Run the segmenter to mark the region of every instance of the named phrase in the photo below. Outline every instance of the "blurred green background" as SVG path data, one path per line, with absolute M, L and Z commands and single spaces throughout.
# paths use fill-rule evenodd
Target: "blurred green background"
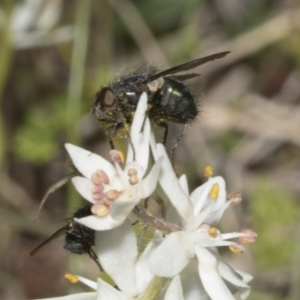
M 145 63 L 153 63 L 164 68 L 209 54 L 227 50 L 232 52 L 227 57 L 207 64 L 196 69 L 203 75 L 189 84 L 201 103 L 201 116 L 188 130 L 177 152 L 176 167 L 178 173 L 187 173 L 191 190 L 204 181 L 203 168 L 207 165 L 213 165 L 216 175 L 225 176 L 228 192 L 239 191 L 244 195 L 242 204 L 229 209 L 222 220 L 221 228 L 225 231 L 238 231 L 246 227 L 255 229 L 259 236 L 257 242 L 247 247 L 247 251 L 238 258 L 227 250 L 221 251 L 232 265 L 253 274 L 251 299 L 300 299 L 300 206 L 300 6 L 299 1 L 259 0 L 216 0 L 212 1 L 190 0 L 110 0 L 106 1 L 84 0 L 15 1 L 1 0 L 0 7 L 0 93 L 1 104 L 0 127 L 0 298 L 6 300 L 24 299 L 64 295 L 68 293 L 71 284 L 62 277 L 66 270 L 94 279 L 98 272 L 96 264 L 88 258 L 68 254 L 63 248 L 63 238 L 52 242 L 33 258 L 29 256 L 30 251 L 53 232 L 65 224 L 64 219 L 82 205 L 72 186 L 65 186 L 51 195 L 36 224 L 32 222 L 39 203 L 48 188 L 71 171 L 65 164 L 68 158 L 64 149 L 64 143 L 71 142 L 107 157 L 109 148 L 106 136 L 89 111 L 95 92 L 122 70 Z M 168 148 L 181 130 L 176 124 L 170 126 Z

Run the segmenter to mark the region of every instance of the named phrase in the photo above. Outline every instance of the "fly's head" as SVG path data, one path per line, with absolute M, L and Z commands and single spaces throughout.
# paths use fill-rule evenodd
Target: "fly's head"
M 120 108 L 118 104 L 114 90 L 109 87 L 103 87 L 103 88 L 99 90 L 95 96 L 94 101 L 94 102 L 91 108 L 91 112 L 95 115 L 101 124 L 106 125 L 114 123 L 119 123 L 121 122 L 120 113 Z

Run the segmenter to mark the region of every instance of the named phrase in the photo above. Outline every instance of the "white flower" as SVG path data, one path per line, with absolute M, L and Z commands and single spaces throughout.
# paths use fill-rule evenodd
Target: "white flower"
M 9 22 L 11 42 L 14 48 L 21 49 L 31 48 L 67 42 L 74 39 L 74 26 L 70 25 L 56 26 L 63 10 L 63 2 L 60 0 L 55 0 L 47 2 L 32 0 L 26 0 L 22 1 L 14 1 L 14 7 L 13 5 L 10 21 L 7 12 L 0 7 L 0 30 L 4 25 L 5 23 Z
M 106 272 L 114 281 L 118 288 L 113 287 L 98 277 L 97 283 L 83 277 L 70 274 L 66 276 L 70 281 L 75 282 L 79 281 L 92 288 L 96 292 L 75 294 L 63 297 L 49 299 L 64 300 L 127 300 L 140 299 L 146 291 L 155 276 L 149 271 L 148 264 L 149 256 L 158 245 L 155 238 L 150 242 L 142 254 L 138 258 L 137 244 L 137 240 L 132 228 L 132 226 L 127 219 L 121 226 L 108 231 L 96 231 L 96 250 L 100 262 Z M 171 282 L 165 294 L 164 300 L 183 300 L 182 289 L 179 276 L 176 276 Z
M 206 292 L 212 300 L 230 300 L 235 299 L 231 291 L 224 282 L 224 279 L 236 287 L 234 294 L 239 288 L 241 291 L 240 296 L 243 300 L 249 295 L 250 288 L 247 284 L 252 278 L 250 275 L 242 273 L 232 268 L 225 263 L 218 254 L 216 247 L 221 246 L 229 246 L 234 252 L 243 252 L 243 247 L 229 239 L 240 237 L 247 239 L 251 233 L 247 232 L 222 234 L 212 225 L 218 222 L 225 210 L 234 200 L 226 201 L 225 180 L 221 177 L 217 177 L 209 178 L 207 182 L 192 192 L 189 197 L 188 184 L 184 174 L 178 181 L 162 144 L 155 145 L 152 138 L 151 145 L 154 157 L 163 156 L 162 173 L 159 180 L 161 186 L 176 210 L 172 210 L 172 206 L 169 207 L 170 212 L 166 215 L 170 220 L 179 222 L 184 228 L 184 230 L 171 233 L 165 238 L 161 244 L 152 254 L 150 258 L 150 270 L 155 274 L 162 277 L 172 277 L 180 273 L 188 264 L 196 259 L 198 260 L 198 273 L 202 284 Z M 255 240 L 256 234 L 252 232 Z M 172 182 L 167 179 L 172 177 Z M 201 298 L 199 293 L 199 299 L 207 299 Z
M 147 176 L 143 178 L 148 168 L 148 164 L 150 147 L 149 143 L 151 130 L 149 120 L 145 115 L 147 107 L 147 97 L 145 93 L 140 98 L 131 128 L 130 134 L 131 142 L 129 146 L 126 163 L 123 171 L 119 165 L 122 160 L 121 154 L 114 150 L 110 151 L 114 164 L 95 154 L 70 144 L 66 144 L 66 148 L 76 168 L 84 177 L 75 177 L 71 180 L 78 192 L 87 200 L 93 203 L 92 209 L 93 215 L 75 221 L 95 230 L 106 230 L 117 227 L 122 224 L 132 210 L 135 205 L 139 203 L 141 199 L 146 198 L 152 194 L 156 187 L 162 159 L 159 158 Z
M 89 287 L 95 290 L 95 292 L 74 294 L 66 296 L 60 297 L 49 298 L 41 299 L 35 299 L 38 300 L 105 300 L 137 300 L 141 297 L 131 297 L 126 295 L 121 291 L 118 290 L 106 282 L 99 278 L 98 278 L 97 282 L 92 281 L 86 278 L 79 276 L 73 276 L 79 281 L 83 283 Z M 179 276 L 174 277 L 169 286 L 163 299 L 166 300 L 184 300 L 182 293 L 182 289 Z
M 147 262 L 150 254 L 156 248 L 157 244 L 156 239 L 153 239 L 147 246 L 142 255 L 138 257 L 137 239 L 130 221 L 126 220 L 121 226 L 107 231 L 96 231 L 95 236 L 96 253 L 101 265 L 105 271 L 114 281 L 120 290 L 128 297 L 134 297 L 142 293 L 150 283 L 154 276 L 149 270 Z

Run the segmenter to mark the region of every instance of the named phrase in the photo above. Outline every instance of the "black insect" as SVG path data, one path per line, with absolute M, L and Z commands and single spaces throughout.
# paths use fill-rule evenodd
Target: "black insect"
M 148 109 L 147 114 L 152 124 L 165 128 L 163 143 L 165 143 L 168 132 L 168 122 L 184 124 L 184 127 L 180 135 L 177 139 L 172 149 L 172 153 L 176 149 L 178 144 L 183 136 L 187 125 L 197 118 L 199 111 L 195 97 L 191 92 L 184 81 L 200 75 L 196 73 L 187 73 L 180 75 L 173 75 L 180 72 L 190 70 L 207 62 L 226 56 L 230 52 L 226 51 L 201 58 L 161 71 L 154 67 L 142 67 L 132 71 L 128 74 L 123 76 L 114 82 L 109 87 L 104 87 L 97 92 L 91 110 L 95 114 L 101 125 L 107 126 L 107 133 L 112 147 L 112 138 L 116 136 L 122 137 L 128 133 L 128 127 L 132 122 L 135 111 L 140 97 L 143 92 L 147 92 L 148 96 Z
M 102 270 L 101 266 L 94 251 L 92 247 L 95 243 L 95 231 L 85 226 L 78 223 L 73 220 L 75 218 L 80 218 L 85 217 L 91 215 L 91 210 L 90 212 L 91 205 L 79 209 L 75 212 L 71 218 L 67 219 L 68 224 L 58 230 L 47 239 L 34 249 L 30 254 L 32 256 L 36 254 L 39 250 L 51 241 L 65 234 L 65 241 L 64 248 L 69 251 L 76 254 L 82 254 L 86 253 L 94 260 L 101 270 Z

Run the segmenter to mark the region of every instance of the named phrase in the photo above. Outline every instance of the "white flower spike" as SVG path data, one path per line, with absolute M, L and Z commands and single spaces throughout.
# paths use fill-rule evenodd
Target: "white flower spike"
M 50 298 L 54 300 L 136 300 L 140 299 L 181 300 L 226 300 L 245 299 L 249 296 L 250 288 L 248 284 L 253 276 L 230 267 L 218 253 L 218 247 L 227 246 L 234 254 L 241 254 L 245 249 L 242 244 L 253 243 L 258 236 L 252 229 L 245 229 L 240 232 L 222 233 L 216 227 L 227 207 L 242 202 L 241 194 L 237 193 L 226 195 L 226 185 L 224 179 L 219 176 L 213 177 L 213 168 L 205 167 L 205 176 L 209 179 L 190 194 L 186 176 L 177 177 L 163 145 L 156 144 L 146 112 L 148 107 L 147 96 L 144 92 L 139 100 L 130 131 L 130 141 L 126 159 L 116 149 L 110 152 L 111 162 L 95 154 L 70 144 L 65 145 L 76 169 L 83 175 L 72 178 L 74 186 L 81 195 L 92 204 L 90 216 L 75 220 L 83 225 L 95 230 L 95 252 L 104 271 L 114 282 L 113 286 L 99 278 L 97 282 L 67 273 L 66 278 L 75 283 L 79 281 L 91 288 L 95 292 L 75 294 L 63 297 Z M 153 226 L 156 230 L 153 237 L 149 234 L 147 238 L 151 237 L 143 253 L 138 253 L 138 240 L 128 216 L 133 209 L 135 214 L 148 225 Z M 140 200 L 150 197 L 155 190 L 154 198 L 165 204 L 164 219 L 153 215 L 139 204 Z M 150 170 L 149 163 L 150 149 L 155 162 Z M 239 243 L 231 239 L 239 239 Z M 160 186 L 156 189 L 158 182 Z

